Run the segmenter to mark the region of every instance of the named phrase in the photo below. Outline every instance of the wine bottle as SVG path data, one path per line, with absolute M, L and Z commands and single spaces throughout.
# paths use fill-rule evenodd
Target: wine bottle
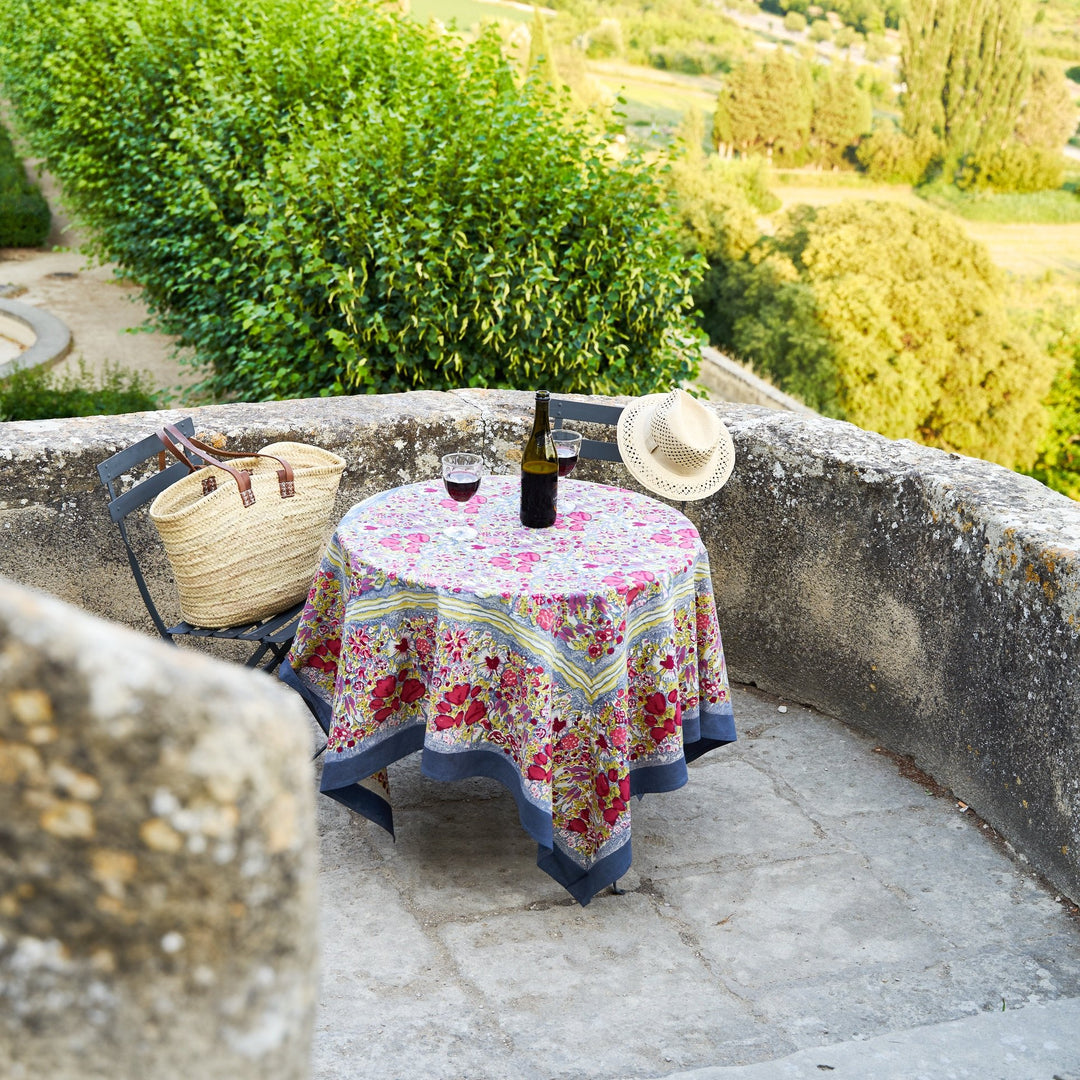
M 523 526 L 530 528 L 544 528 L 554 524 L 557 509 L 558 458 L 549 427 L 549 391 L 537 391 L 533 427 L 525 446 L 522 461 L 520 519 Z

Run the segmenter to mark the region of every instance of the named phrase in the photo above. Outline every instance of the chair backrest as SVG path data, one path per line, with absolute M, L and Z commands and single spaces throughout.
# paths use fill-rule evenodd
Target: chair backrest
M 615 427 L 623 410 L 622 406 L 614 406 L 552 397 L 550 403 L 550 412 L 554 428 L 558 429 L 564 426 L 563 421 L 597 424 Z M 580 458 L 615 462 L 620 464 L 623 460 L 616 442 L 582 438 L 580 453 Z
M 108 509 L 111 520 L 117 525 L 126 548 L 128 560 L 141 596 L 159 634 L 167 640 L 172 640 L 149 592 L 138 558 L 129 538 L 125 521 L 130 514 L 147 504 L 163 490 L 188 474 L 188 467 L 178 460 L 121 490 L 121 479 L 151 459 L 158 459 L 164 448 L 155 433 L 100 463 L 97 468 L 99 476 L 109 495 Z M 185 435 L 194 436 L 194 421 L 188 416 L 175 424 Z

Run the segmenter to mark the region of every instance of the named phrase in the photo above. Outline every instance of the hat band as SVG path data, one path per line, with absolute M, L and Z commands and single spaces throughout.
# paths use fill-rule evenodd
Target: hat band
M 660 449 L 660 457 L 669 471 L 681 476 L 686 476 L 694 474 L 707 464 L 715 452 L 715 447 L 703 451 L 684 446 L 680 447 L 680 455 L 691 460 L 680 460 L 671 456 L 661 445 L 650 431 L 646 430 L 643 434 L 643 441 L 646 449 L 650 455 L 654 455 Z

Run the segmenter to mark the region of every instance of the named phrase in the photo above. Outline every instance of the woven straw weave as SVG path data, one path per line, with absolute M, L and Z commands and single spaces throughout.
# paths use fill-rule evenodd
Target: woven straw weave
M 148 511 L 160 534 L 176 580 L 182 616 L 187 622 L 212 629 L 254 622 L 281 611 L 306 597 L 321 555 L 345 461 L 329 451 L 302 443 L 280 442 L 259 451 L 288 461 L 294 472 L 295 495 L 281 498 L 276 462 L 260 457 L 230 459 L 229 466 L 250 473 L 255 502 L 245 508 L 234 479 L 225 471 L 208 466 L 217 477 L 217 490 L 203 494 L 204 469 L 199 469 L 159 493 Z

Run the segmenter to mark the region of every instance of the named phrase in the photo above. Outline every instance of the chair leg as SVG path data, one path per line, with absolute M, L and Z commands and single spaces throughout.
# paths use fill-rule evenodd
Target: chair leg
M 618 885 L 618 879 L 611 884 L 612 895 L 625 895 L 627 891 L 619 888 Z
M 262 642 L 244 665 L 250 668 L 261 667 L 273 673 L 288 653 L 292 643 L 291 639 L 285 642 L 278 643 Z M 263 659 L 269 651 L 270 659 L 263 664 Z

